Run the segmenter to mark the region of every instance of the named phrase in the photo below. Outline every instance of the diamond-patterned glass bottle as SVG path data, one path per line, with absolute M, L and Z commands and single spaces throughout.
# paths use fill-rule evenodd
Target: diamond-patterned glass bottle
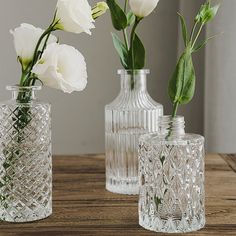
M 9 222 L 28 222 L 42 219 L 48 217 L 52 212 L 52 171 L 51 148 L 51 124 L 50 105 L 37 100 L 34 93 L 42 88 L 38 86 L 30 87 L 24 87 L 12 86 L 7 88 L 12 92 L 13 96 L 11 100 L 0 104 L 0 219 Z
M 148 93 L 146 87 L 146 77 L 149 72 L 148 70 L 137 70 L 132 73 L 132 71 L 121 70 L 117 72 L 121 77 L 121 90 L 117 98 L 110 104 L 106 106 L 105 111 L 106 154 L 106 189 L 112 192 L 124 194 L 138 194 L 139 190 L 138 179 L 138 156 L 137 152 L 138 148 L 138 142 L 140 135 L 157 131 L 158 117 L 163 114 L 163 107 L 152 99 Z
M 160 117 L 159 134 L 155 134 L 145 135 L 140 138 L 139 151 L 139 173 L 140 187 L 139 210 L 139 224 L 143 227 L 150 230 L 158 232 L 175 233 L 189 232 L 201 229 L 205 226 L 204 187 L 204 139 L 202 136 L 193 134 L 185 134 L 184 127 L 184 117 L 171 118 L 170 116 Z

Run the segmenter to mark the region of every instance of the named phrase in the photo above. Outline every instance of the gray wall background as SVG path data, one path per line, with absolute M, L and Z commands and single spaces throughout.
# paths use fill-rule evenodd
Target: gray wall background
M 91 37 L 85 34 L 78 35 L 61 32 L 58 34 L 61 42 L 73 45 L 81 51 L 86 58 L 88 69 L 89 80 L 87 89 L 80 93 L 74 93 L 70 95 L 52 89 L 44 88 L 39 95 L 42 99 L 48 101 L 52 104 L 53 116 L 53 150 L 54 154 L 67 154 L 100 153 L 104 152 L 104 106 L 113 100 L 119 91 L 119 79 L 115 71 L 120 68 L 120 63 L 112 44 L 110 33 L 113 29 L 110 20 L 110 15 L 106 13 L 106 16 L 97 20 L 96 27 Z M 171 107 L 167 93 L 167 83 L 174 69 L 180 43 L 178 33 L 178 24 L 177 11 L 182 10 L 189 16 L 198 9 L 202 1 L 174 0 L 161 0 L 155 12 L 145 20 L 139 29 L 139 32 L 146 46 L 147 54 L 147 68 L 151 68 L 151 74 L 148 81 L 148 88 L 150 93 L 153 98 L 164 105 L 166 114 L 170 113 Z M 56 0 L 45 1 L 31 0 L 6 0 L 0 2 L 0 18 L 1 24 L 0 47 L 0 70 L 1 74 L 0 79 L 1 83 L 0 88 L 0 100 L 6 100 L 12 95 L 4 89 L 6 85 L 16 84 L 19 80 L 20 76 L 20 68 L 16 61 L 16 57 L 13 45 L 12 37 L 9 33 L 9 30 L 19 26 L 21 22 L 29 23 L 42 28 L 47 27 L 52 18 L 54 10 L 56 4 Z M 191 105 L 186 106 L 182 112 L 186 117 L 187 131 L 199 133 L 203 133 L 203 78 L 197 87 L 197 93 Z M 197 73 L 199 77 L 203 77 L 204 56 L 201 54 L 195 59 L 197 63 Z M 92 6 L 96 1 L 90 1 Z
M 218 33 L 222 33 L 217 39 L 212 41 L 207 48 L 205 58 L 207 71 L 205 69 L 205 114 L 204 121 L 205 127 L 204 127 L 208 150 L 211 152 L 235 153 L 236 151 L 235 139 L 236 127 L 235 123 L 236 119 L 236 111 L 235 107 L 236 95 L 235 91 L 236 85 L 236 72 L 235 68 L 236 62 L 236 44 L 235 46 L 236 38 L 236 17 L 235 13 L 236 9 L 236 0 L 231 0 L 223 1 L 219 0 L 215 0 L 216 3 L 220 2 L 221 6 L 218 17 L 212 22 L 211 26 L 207 28 L 207 35 L 209 36 Z

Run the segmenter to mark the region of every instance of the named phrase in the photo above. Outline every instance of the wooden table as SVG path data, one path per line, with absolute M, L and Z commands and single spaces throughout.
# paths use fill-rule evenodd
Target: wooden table
M 23 224 L 11 224 L 3 222 L 0 223 L 0 236 L 9 235 L 17 235 L 21 236 L 34 235 L 34 236 L 41 235 L 50 236 L 71 235 L 122 236 L 131 236 L 165 235 L 147 231 L 141 228 L 138 224 L 137 201 L 137 196 L 126 196 L 113 194 L 105 191 L 105 182 L 104 155 L 86 155 L 82 156 L 54 156 L 54 193 L 53 198 L 54 202 L 53 206 L 54 212 L 52 216 L 45 220 L 33 223 Z M 231 235 L 236 236 L 236 156 L 232 155 L 208 155 L 206 159 L 206 205 L 207 225 L 203 230 L 190 234 L 184 235 L 197 235 L 201 236 L 218 235 L 222 236 Z

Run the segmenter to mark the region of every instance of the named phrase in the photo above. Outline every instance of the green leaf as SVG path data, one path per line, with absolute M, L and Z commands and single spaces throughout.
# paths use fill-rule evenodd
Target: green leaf
M 121 8 L 116 2 L 115 0 L 107 0 L 107 3 L 110 10 L 112 21 L 114 28 L 119 31 L 126 28 L 127 26 L 127 18 L 124 12 Z
M 131 11 L 127 13 L 127 26 L 133 25 L 135 21 L 135 14 L 134 16 L 133 11 L 132 13 Z
M 198 45 L 197 45 L 193 48 L 193 52 L 197 52 L 198 51 L 206 45 L 209 41 L 210 40 L 216 37 L 217 36 L 219 35 L 215 35 L 213 36 L 208 38 L 204 41 Z
M 185 51 L 180 58 L 175 70 L 174 74 L 169 82 L 168 92 L 170 97 L 173 104 L 177 102 L 180 104 L 185 104 L 189 103 L 192 99 L 194 95 L 196 78 L 195 72 L 192 60 L 192 54 L 191 47 L 188 46 Z
M 122 64 L 125 69 L 129 69 L 128 66 L 128 51 L 123 43 L 116 34 L 112 33 L 113 42 L 116 50 L 118 53 Z
M 145 49 L 140 39 L 136 33 L 135 35 L 133 44 L 134 62 L 134 69 L 143 69 L 145 65 Z M 130 69 L 132 69 L 132 60 L 131 49 L 129 52 L 129 61 Z
M 178 14 L 180 18 L 182 30 L 182 34 L 185 46 L 189 45 L 188 44 L 188 34 L 187 29 L 186 22 L 183 16 L 183 14 L 182 16 L 179 12 Z

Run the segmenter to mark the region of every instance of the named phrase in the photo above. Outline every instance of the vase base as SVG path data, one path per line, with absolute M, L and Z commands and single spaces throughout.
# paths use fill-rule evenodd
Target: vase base
M 15 215 L 9 216 L 11 215 L 1 217 L 1 220 L 5 222 L 14 223 L 27 223 L 43 220 L 51 216 L 52 214 L 52 210 L 50 210 L 44 214 L 40 215 L 31 215 L 27 217 L 23 216 L 13 216 Z
M 190 222 L 184 219 L 180 220 L 176 220 L 172 219 L 164 220 L 158 219 L 160 218 L 151 219 L 147 216 L 140 216 L 139 219 L 139 225 L 144 228 L 151 231 L 163 233 L 188 233 L 200 230 L 200 229 L 204 228 L 205 224 L 205 216 L 201 216 L 198 220 L 195 218 Z
M 106 189 L 111 192 L 114 193 L 128 195 L 138 195 L 139 193 L 139 186 L 137 178 L 129 180 L 125 179 L 126 180 L 119 180 L 112 178 L 107 178 L 106 183 Z

